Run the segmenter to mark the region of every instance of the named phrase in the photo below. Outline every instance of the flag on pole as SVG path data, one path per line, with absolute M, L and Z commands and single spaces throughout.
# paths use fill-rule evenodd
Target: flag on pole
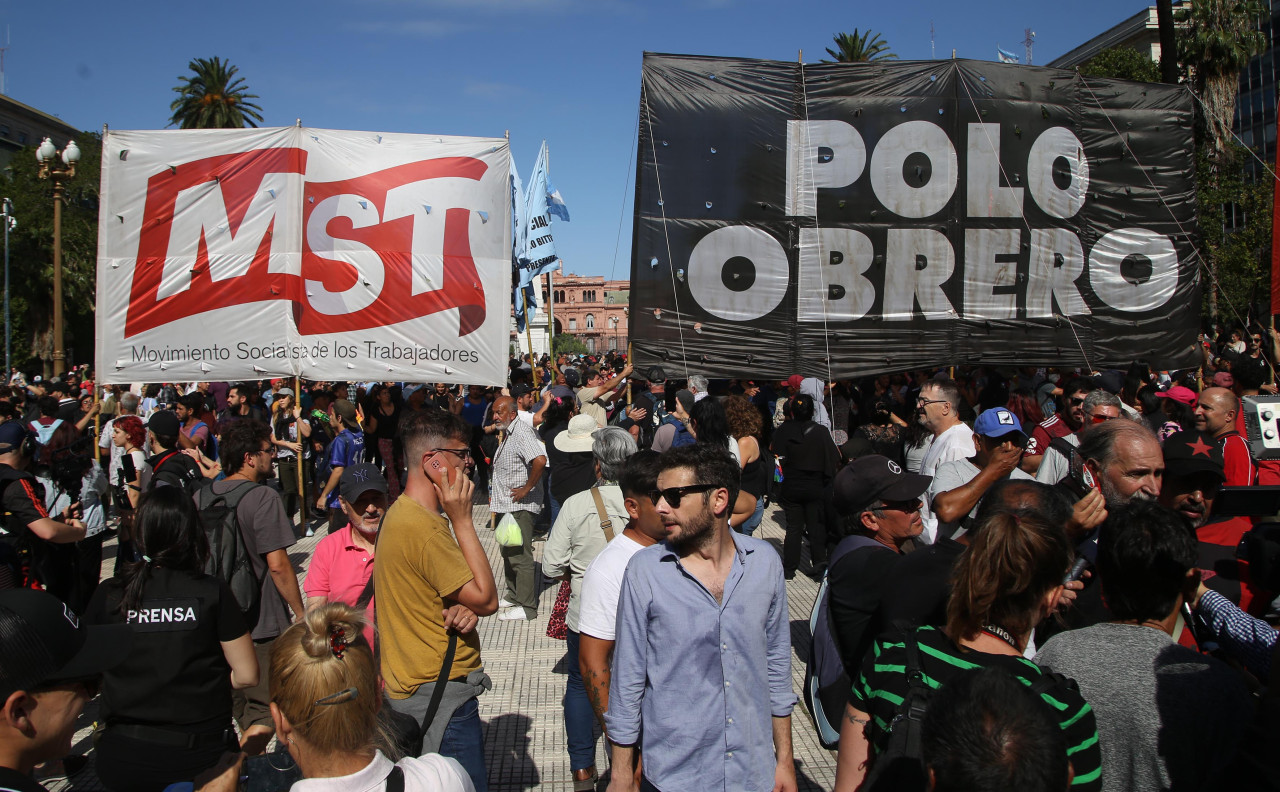
M 549 153 L 544 141 L 525 192 L 523 248 L 516 256 L 521 268 L 519 285 L 523 285 L 543 273 L 556 267 L 558 260 L 551 231 L 551 215 L 555 216 L 565 221 L 569 221 L 569 214 L 563 199 L 551 183 L 549 175 Z
M 1019 56 L 1013 53 L 1007 51 L 997 46 L 997 50 L 998 60 L 1003 63 L 1019 63 Z

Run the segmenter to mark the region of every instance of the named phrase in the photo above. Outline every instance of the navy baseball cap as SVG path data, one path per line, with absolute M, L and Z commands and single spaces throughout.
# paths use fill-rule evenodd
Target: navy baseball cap
M 10 420 L 0 425 L 0 454 L 9 453 L 21 447 L 29 433 L 27 428 L 21 420 Z
M 58 682 L 94 678 L 128 659 L 132 644 L 132 629 L 128 624 L 87 626 L 66 604 L 47 592 L 29 589 L 0 590 L 0 633 L 3 637 L 4 651 L 0 653 L 0 701 L 18 690 L 32 690 Z
M 1016 433 L 1026 438 L 1025 433 L 1017 416 L 1007 409 L 1002 407 L 988 409 L 981 413 L 974 422 L 973 428 L 975 433 L 981 436 L 994 438 L 1003 436 L 1010 433 Z
M 383 494 L 388 494 L 388 485 L 386 479 L 376 466 L 368 463 L 358 463 L 345 468 L 340 478 L 339 487 L 339 495 L 349 503 L 353 503 L 364 493 L 372 489 Z

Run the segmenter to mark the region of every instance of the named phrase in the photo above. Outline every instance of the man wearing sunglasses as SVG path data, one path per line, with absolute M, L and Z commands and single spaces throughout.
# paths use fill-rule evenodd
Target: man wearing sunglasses
M 1063 440 L 1073 446 L 1079 446 L 1083 435 L 1092 427 L 1123 417 L 1123 406 L 1119 398 L 1106 390 L 1097 389 L 1089 392 L 1085 397 L 1081 406 L 1083 422 L 1078 430 L 1062 437 Z M 1056 484 L 1066 478 L 1070 471 L 1070 460 L 1060 451 L 1051 444 L 1043 450 L 1040 463 L 1035 474 L 1036 480 L 1051 485 Z
M 730 789 L 757 792 L 797 790 L 791 739 L 791 712 L 796 699 L 791 682 L 789 629 L 786 588 L 780 557 L 766 542 L 733 532 L 728 523 L 740 484 L 740 468 L 724 450 L 703 444 L 678 447 L 663 454 L 652 501 L 669 532 L 667 539 L 634 555 L 627 566 L 619 596 L 613 666 L 606 723 L 614 768 L 633 768 L 637 746 L 644 755 L 642 790 Z M 610 792 L 630 792 L 638 787 L 631 773 L 614 772 Z
M 1049 416 L 1032 430 L 1021 465 L 1023 470 L 1034 475 L 1043 461 L 1053 438 L 1066 437 L 1081 430 L 1085 423 L 1084 402 L 1087 395 L 1095 389 L 1092 380 L 1078 377 L 1068 381 L 1057 398 L 1059 407 L 1056 413 Z
M 128 658 L 132 637 L 129 625 L 86 626 L 59 600 L 47 592 L 29 589 L 13 589 L 0 592 L 0 634 L 5 635 L 4 649 L 0 653 L 0 789 L 21 792 L 42 792 L 44 788 L 29 776 L 36 765 L 69 755 L 77 720 L 87 701 L 96 695 L 101 675 Z

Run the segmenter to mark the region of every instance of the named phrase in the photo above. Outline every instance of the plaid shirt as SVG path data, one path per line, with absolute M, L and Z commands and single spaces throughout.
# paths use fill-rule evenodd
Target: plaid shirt
M 490 490 L 492 512 L 502 514 L 517 511 L 527 511 L 537 514 L 542 510 L 543 500 L 541 481 L 531 489 L 524 499 L 516 501 L 511 498 L 511 490 L 525 485 L 528 480 L 533 463 L 538 457 L 545 457 L 545 451 L 533 428 L 522 420 L 514 420 L 505 437 L 495 453 L 492 462 L 492 474 Z

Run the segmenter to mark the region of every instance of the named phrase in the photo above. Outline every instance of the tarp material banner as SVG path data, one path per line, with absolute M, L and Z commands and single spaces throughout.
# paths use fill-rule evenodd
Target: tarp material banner
M 1196 364 L 1199 298 L 1190 95 L 1178 87 L 1084 78 L 1072 72 L 967 60 L 811 65 L 739 59 L 646 54 L 643 66 L 630 313 L 636 362 L 717 377 L 849 376 L 956 363 L 1121 367 L 1138 358 L 1162 367 Z
M 103 383 L 256 379 L 297 374 L 312 380 L 369 380 L 501 384 L 507 375 L 512 235 L 507 140 L 343 131 L 290 127 L 270 129 L 108 132 L 103 144 L 97 287 L 97 370 Z

